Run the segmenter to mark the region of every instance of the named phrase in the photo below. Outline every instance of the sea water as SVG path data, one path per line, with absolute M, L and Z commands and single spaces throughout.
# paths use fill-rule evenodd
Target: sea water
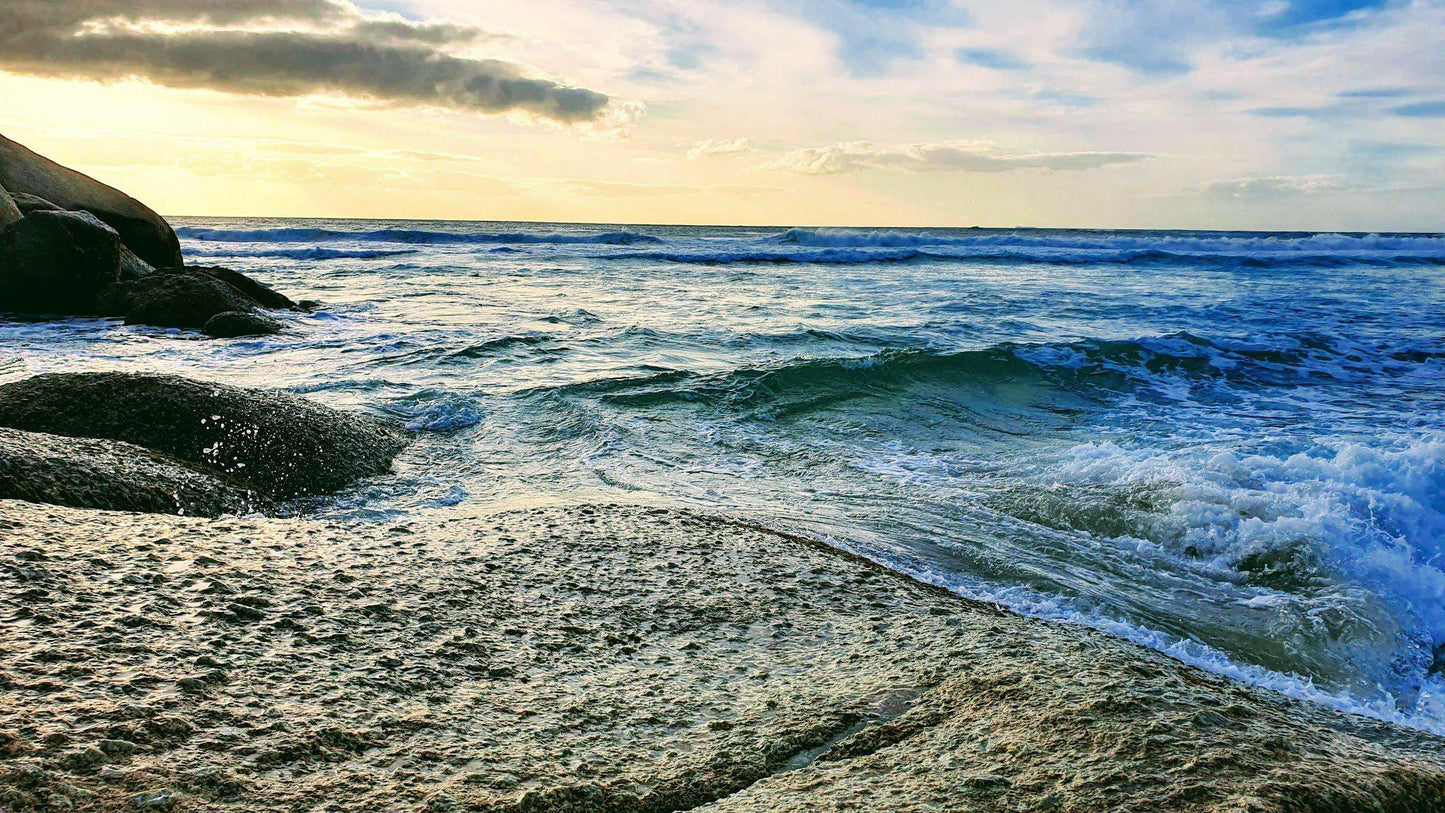
M 190 262 L 233 266 L 319 308 L 285 317 L 286 334 L 231 342 L 98 320 L 0 324 L 0 335 L 30 371 L 120 369 L 168 372 L 293 391 L 337 406 L 391 417 L 420 433 L 397 472 L 311 509 L 329 517 L 371 521 L 500 507 L 530 498 L 647 501 L 716 510 L 821 539 L 930 582 L 1037 617 L 1089 624 L 1218 672 L 1328 704 L 1445 734 L 1445 354 L 1445 235 L 1006 230 L 851 230 L 180 218 L 176 223 Z

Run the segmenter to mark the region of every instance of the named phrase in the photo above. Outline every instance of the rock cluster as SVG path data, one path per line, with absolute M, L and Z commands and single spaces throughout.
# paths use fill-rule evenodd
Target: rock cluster
M 0 387 L 0 498 L 75 507 L 208 516 L 270 511 L 286 501 L 334 492 L 361 478 L 385 473 L 408 439 L 404 432 L 374 420 L 342 413 L 291 396 L 165 376 L 95 373 L 43 375 Z M 161 216 L 118 190 L 64 167 L 0 135 L 0 311 L 35 316 L 123 316 L 125 323 L 202 331 L 210 337 L 227 338 L 279 333 L 283 325 L 262 311 L 305 309 L 284 295 L 230 268 L 184 265 L 177 236 Z
M 258 311 L 300 309 L 289 298 L 234 270 L 184 265 L 176 235 L 164 219 L 139 202 L 106 185 L 57 164 L 0 135 L 0 311 L 33 315 L 125 317 L 125 323 L 202 330 L 217 316 L 230 314 L 206 334 L 222 338 L 280 333 L 280 323 Z

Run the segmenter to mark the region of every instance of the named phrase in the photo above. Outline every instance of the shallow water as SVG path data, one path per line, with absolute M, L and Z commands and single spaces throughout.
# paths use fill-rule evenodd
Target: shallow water
M 1033 615 L 1088 623 L 1160 648 L 1198 665 L 1323 702 L 1445 733 L 1445 681 L 1428 673 L 1445 627 L 1445 236 L 959 230 L 861 231 L 397 222 L 180 219 L 180 233 L 191 261 L 230 265 L 323 308 L 283 318 L 295 329 L 279 337 L 224 342 L 95 320 L 0 325 L 0 335 L 32 371 L 116 368 L 184 373 L 301 392 L 331 404 L 393 416 L 422 432 L 397 474 L 319 508 L 327 516 L 367 519 L 478 508 L 544 495 L 639 499 L 723 509 L 828 540 L 916 576 Z

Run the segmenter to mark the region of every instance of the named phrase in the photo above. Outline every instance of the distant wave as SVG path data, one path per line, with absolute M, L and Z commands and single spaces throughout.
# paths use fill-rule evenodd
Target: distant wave
M 1301 253 L 1312 254 L 1371 252 L 1400 252 L 1415 256 L 1445 257 L 1445 235 L 1431 234 L 1412 235 L 1317 233 L 1294 233 L 1259 235 L 1236 233 L 1155 233 L 1136 235 L 1125 232 L 1098 233 L 1069 231 L 1049 232 L 1008 232 L 982 231 L 976 234 L 880 231 L 792 229 L 772 238 L 774 243 L 807 247 L 852 248 L 906 248 L 948 246 L 974 248 L 1038 248 L 1117 252 L 1123 250 L 1157 251 L 1172 254 L 1212 253 L 1219 254 Z
M 811 251 L 786 251 L 742 248 L 713 251 L 647 251 L 610 254 L 598 259 L 621 260 L 649 260 L 665 262 L 712 265 L 741 263 L 808 264 L 854 264 L 884 262 L 901 262 L 919 259 L 956 259 L 917 250 L 870 250 L 834 248 Z
M 251 250 L 245 249 L 222 249 L 188 248 L 186 254 L 195 257 L 229 257 L 274 258 L 321 261 L 339 259 L 377 259 L 416 254 L 418 249 L 370 250 L 354 250 L 307 247 L 308 248 Z
M 382 229 L 366 231 L 352 231 L 317 228 L 286 228 L 241 230 L 193 227 L 183 227 L 176 230 L 180 237 L 190 240 L 229 243 L 305 243 L 351 241 L 434 245 L 457 244 L 585 244 L 622 245 L 661 243 L 660 238 L 627 230 L 593 234 L 511 232 L 505 233 L 479 233 L 399 229 Z
M 640 260 L 701 265 L 756 264 L 795 264 L 842 265 L 920 261 L 1001 264 L 1152 266 L 1178 264 L 1227 268 L 1260 267 L 1326 267 L 1428 265 L 1445 265 L 1445 247 L 1438 253 L 1416 253 L 1394 252 L 1379 254 L 1289 251 L 1272 254 L 1189 253 L 1155 248 L 1086 250 L 1059 247 L 1015 248 L 983 245 L 968 248 L 960 244 L 938 243 L 930 250 L 919 248 L 865 247 L 800 248 L 795 250 L 744 248 L 726 248 L 710 251 L 659 250 L 598 255 L 597 260 Z

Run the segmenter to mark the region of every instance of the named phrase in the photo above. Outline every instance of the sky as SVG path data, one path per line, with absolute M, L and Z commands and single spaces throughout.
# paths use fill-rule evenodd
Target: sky
M 0 133 L 133 194 L 164 214 L 727 224 L 1445 231 L 1445 0 L 1382 3 L 1357 0 L 1013 0 L 1007 3 L 951 0 L 252 0 L 0 0 Z

